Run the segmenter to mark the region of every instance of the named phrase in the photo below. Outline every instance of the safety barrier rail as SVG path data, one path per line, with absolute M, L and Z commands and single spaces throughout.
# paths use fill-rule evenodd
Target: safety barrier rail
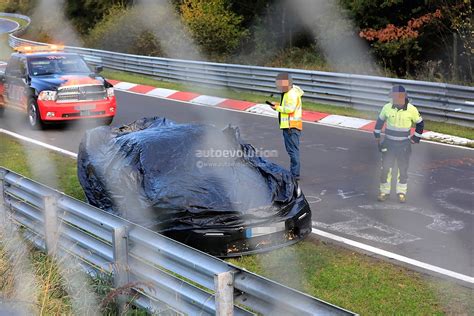
M 261 67 L 242 65 L 183 60 L 135 55 L 77 47 L 66 47 L 67 51 L 80 54 L 89 62 L 94 65 L 100 65 L 110 69 L 141 74 L 168 81 L 195 83 L 271 94 L 276 92 L 274 81 L 277 74 L 282 71 L 287 71 L 293 74 L 294 82 L 305 91 L 304 97 L 309 100 L 322 103 L 368 110 L 377 111 L 389 100 L 389 91 L 393 85 L 400 84 L 405 86 L 413 103 L 418 107 L 424 116 L 436 120 L 456 123 L 468 126 L 474 126 L 474 87 L 422 81 L 408 80 L 371 76 L 280 68 Z M 28 44 L 37 45 L 41 43 L 24 40 L 10 33 L 9 42 L 11 47 Z
M 0 218 L 6 223 L 12 223 L 23 228 L 24 236 L 40 249 L 53 253 L 66 253 L 78 259 L 86 270 L 93 274 L 99 271 L 104 271 L 113 275 L 115 288 L 130 284 L 142 284 L 133 287 L 134 304 L 152 311 L 158 311 L 168 307 L 178 312 L 193 315 L 253 315 L 257 313 L 268 315 L 355 315 L 350 312 L 237 267 L 116 216 L 91 206 L 4 168 L 0 168 L 0 211 Z

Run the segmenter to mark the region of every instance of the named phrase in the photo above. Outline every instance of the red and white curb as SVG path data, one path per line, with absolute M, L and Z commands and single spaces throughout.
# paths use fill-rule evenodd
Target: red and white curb
M 114 86 L 115 90 L 126 91 L 149 96 L 187 102 L 198 105 L 243 111 L 265 116 L 276 117 L 279 115 L 269 105 L 205 95 L 201 95 L 197 93 L 179 91 L 170 89 L 158 88 L 151 86 L 141 85 L 132 83 L 109 80 Z M 373 131 L 375 124 L 375 120 L 371 120 L 339 115 L 335 115 L 319 112 L 305 110 L 303 113 L 303 121 L 320 123 L 325 125 L 356 129 L 367 131 Z M 474 146 L 474 140 L 430 131 L 424 131 L 423 136 L 424 139 L 455 145 L 468 146 Z

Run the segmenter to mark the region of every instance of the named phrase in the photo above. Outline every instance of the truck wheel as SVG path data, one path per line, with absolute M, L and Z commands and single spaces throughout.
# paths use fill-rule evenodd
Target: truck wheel
M 114 118 L 115 117 L 108 117 L 106 118 L 101 120 L 100 123 L 107 126 L 111 124 Z
M 0 117 L 3 117 L 5 108 L 4 107 L 0 107 Z
M 28 108 L 28 113 L 27 111 L 28 117 L 28 122 L 31 128 L 34 129 L 42 129 L 44 128 L 44 124 L 41 118 L 39 110 L 37 104 L 35 100 L 31 100 L 29 103 Z

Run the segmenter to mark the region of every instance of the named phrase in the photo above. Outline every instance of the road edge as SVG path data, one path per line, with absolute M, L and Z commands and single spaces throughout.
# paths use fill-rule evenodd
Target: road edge
M 453 281 L 463 286 L 470 288 L 474 288 L 474 277 L 469 276 L 429 264 L 381 249 L 356 241 L 314 228 L 313 227 L 311 236 L 317 236 L 321 240 L 328 242 L 347 248 L 353 249 L 360 253 L 375 257 L 385 261 L 397 264 L 415 271 Z M 77 159 L 77 154 L 49 144 L 22 135 L 0 128 L 0 132 L 15 138 L 56 152 L 70 158 Z

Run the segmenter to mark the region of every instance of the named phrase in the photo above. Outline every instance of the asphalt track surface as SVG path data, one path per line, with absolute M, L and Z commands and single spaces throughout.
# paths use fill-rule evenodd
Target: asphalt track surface
M 302 178 L 301 185 L 313 211 L 313 227 L 328 232 L 436 266 L 470 276 L 474 276 L 474 150 L 425 142 L 413 146 L 409 177 L 409 191 L 407 204 L 398 204 L 393 193 L 390 200 L 384 203 L 377 202 L 380 156 L 371 133 L 316 124 L 305 123 L 301 141 Z M 118 110 L 113 124 L 118 126 L 143 117 L 163 116 L 178 122 L 208 123 L 223 128 L 230 124 L 239 127 L 243 138 L 259 150 L 270 150 L 273 156 L 277 151 L 277 156 L 269 159 L 284 166 L 289 167 L 289 159 L 285 150 L 281 133 L 275 118 L 197 105 L 117 91 Z M 31 131 L 26 124 L 24 116 L 19 113 L 7 111 L 4 118 L 0 119 L 0 127 L 76 153 L 85 128 L 91 127 L 87 124 L 50 128 L 45 131 Z
M 14 21 L 9 20 L 0 18 L 0 34 L 9 32 L 13 30 L 18 27 L 18 23 Z

